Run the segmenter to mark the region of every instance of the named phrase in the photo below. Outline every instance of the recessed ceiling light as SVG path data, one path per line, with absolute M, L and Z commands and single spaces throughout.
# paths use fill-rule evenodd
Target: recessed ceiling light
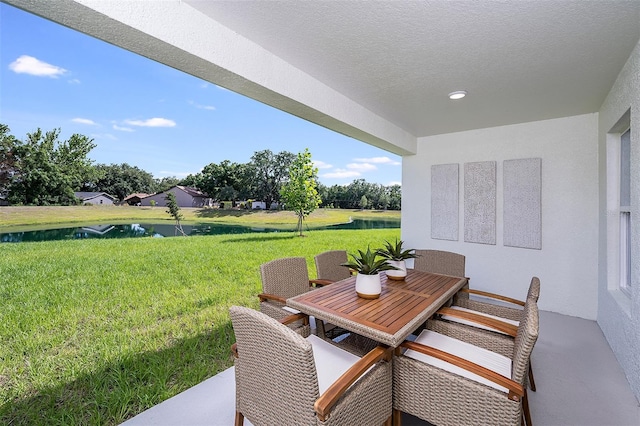
M 453 100 L 461 99 L 465 97 L 467 93 L 466 91 L 455 91 L 448 94 L 449 98 Z

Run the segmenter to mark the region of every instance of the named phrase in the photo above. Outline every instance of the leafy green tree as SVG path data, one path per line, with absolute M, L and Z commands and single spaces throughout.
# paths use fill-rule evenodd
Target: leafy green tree
M 384 210 L 388 210 L 387 209 L 389 205 L 389 196 L 386 191 L 382 193 L 379 199 L 379 207 Z
M 182 214 L 179 207 L 174 193 L 168 192 L 165 197 L 167 204 L 168 209 L 166 212 L 170 214 L 174 218 L 176 222 L 175 227 L 175 236 L 179 231 L 183 236 L 187 236 L 186 235 L 183 230 L 180 222 L 183 218 Z
M 154 183 L 153 192 L 162 192 L 166 191 L 171 188 L 182 183 L 181 180 L 174 176 L 170 176 L 168 177 L 158 178 L 154 179 Z M 186 186 L 191 186 L 190 184 Z
M 99 164 L 95 166 L 96 176 L 95 180 L 84 185 L 83 190 L 89 191 L 104 192 L 122 200 L 129 195 L 133 193 L 154 193 L 157 185 L 152 174 L 137 167 L 126 163 L 109 165 Z
M 44 134 L 39 128 L 36 132 L 27 134 L 27 140 L 23 142 L 17 141 L 12 151 L 15 167 L 7 187 L 9 201 L 13 204 L 38 205 L 65 204 L 76 204 L 80 201 L 74 196 L 74 191 L 80 190 L 85 183 L 95 179 L 95 169 L 87 155 L 96 146 L 90 138 L 75 133 L 67 140 L 62 142 L 58 140 L 60 129 L 55 129 Z
M 247 190 L 248 182 L 246 170 L 247 166 L 244 164 L 233 163 L 228 160 L 224 160 L 220 164 L 212 163 L 204 167 L 202 171 L 193 178 L 197 188 L 206 193 L 213 199 L 231 201 L 235 203 L 240 197 L 246 197 L 251 195 Z
M 8 126 L 0 123 L 0 197 L 7 197 L 9 186 L 12 181 L 13 176 L 18 172 L 17 168 L 16 147 L 19 142 L 13 135 L 9 134 L 10 130 Z
M 300 237 L 302 235 L 304 218 L 306 217 L 318 207 L 321 201 L 317 189 L 317 168 L 314 168 L 311 158 L 311 154 L 307 148 L 304 152 L 298 154 L 289 168 L 289 180 L 283 184 L 280 193 L 287 209 L 295 211 L 298 218 L 297 229 Z
M 393 185 L 386 188 L 389 194 L 390 203 L 389 204 L 389 208 L 393 210 L 401 210 L 401 185 Z
M 275 155 L 269 150 L 262 150 L 254 153 L 249 164 L 253 177 L 252 193 L 253 197 L 266 203 L 266 208 L 269 209 L 272 203 L 280 201 L 280 189 L 288 177 L 288 173 L 289 167 L 296 157 L 296 155 L 287 151 L 283 151 Z
M 363 210 L 369 205 L 368 199 L 367 199 L 366 195 L 362 195 L 362 196 L 359 203 L 360 208 Z

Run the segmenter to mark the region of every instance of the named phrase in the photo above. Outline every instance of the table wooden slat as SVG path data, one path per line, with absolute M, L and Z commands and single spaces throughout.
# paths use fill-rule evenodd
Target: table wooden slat
M 466 284 L 466 278 L 442 275 L 412 270 L 408 270 L 408 274 L 404 281 L 389 280 L 383 272 L 381 276 L 382 292 L 378 299 L 365 299 L 358 297 L 355 291 L 355 276 L 313 291 L 288 299 L 287 305 L 323 320 L 389 345 L 396 346 L 410 334 L 412 325 L 417 327 L 429 317 L 460 289 Z

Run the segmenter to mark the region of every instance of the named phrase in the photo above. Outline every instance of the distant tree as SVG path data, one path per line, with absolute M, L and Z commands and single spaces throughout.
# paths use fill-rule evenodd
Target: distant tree
M 382 193 L 379 199 L 379 207 L 384 210 L 387 210 L 389 203 L 389 196 L 386 191 Z
M 401 210 L 401 185 L 393 185 L 387 187 L 388 192 L 390 201 L 389 204 L 389 208 L 393 210 Z
M 87 155 L 96 146 L 90 138 L 75 133 L 67 140 L 62 142 L 58 140 L 60 129 L 55 129 L 44 134 L 39 128 L 36 132 L 27 134 L 26 142 L 16 141 L 11 154 L 14 161 L 14 170 L 7 186 L 8 198 L 12 204 L 40 205 L 63 204 L 61 205 L 76 204 L 80 201 L 74 196 L 74 191 L 80 190 L 85 182 L 94 181 L 96 171 Z
M 363 210 L 367 207 L 369 203 L 367 198 L 366 195 L 362 195 L 362 196 L 359 203 L 360 208 Z
M 13 135 L 9 134 L 10 130 L 8 126 L 0 123 L 0 197 L 6 197 L 8 194 L 9 186 L 12 181 L 13 176 L 18 172 L 17 166 L 16 147 L 19 142 Z
M 202 171 L 192 179 L 197 183 L 196 187 L 207 194 L 212 198 L 220 201 L 224 200 L 234 202 L 244 195 L 249 195 L 246 190 L 247 183 L 245 177 L 246 173 L 245 170 L 247 166 L 243 164 L 233 163 L 228 160 L 224 160 L 220 164 L 212 163 L 204 167 Z
M 153 192 L 163 192 L 177 185 L 181 184 L 181 180 L 174 176 L 158 178 L 154 179 Z M 192 186 L 191 184 L 187 186 Z
M 189 174 L 188 176 L 181 180 L 180 185 L 185 186 L 198 188 L 198 189 L 202 190 L 201 186 L 199 181 L 201 176 L 200 173 L 196 173 L 198 174 Z
M 120 164 L 112 164 L 108 165 L 102 164 L 95 165 L 96 175 L 96 179 L 92 182 L 85 183 L 83 190 L 89 191 L 104 192 L 114 196 L 121 201 L 130 194 L 135 193 L 154 193 L 156 184 L 152 174 L 137 167 L 124 163 Z
M 290 165 L 296 157 L 294 154 L 284 151 L 275 155 L 269 150 L 254 152 L 249 165 L 253 175 L 253 185 L 252 190 L 254 198 L 265 202 L 268 210 L 272 203 L 280 201 L 280 189 L 285 181 L 288 177 L 288 170 Z
M 318 207 L 321 201 L 317 189 L 317 168 L 314 168 L 311 158 L 311 154 L 307 148 L 304 152 L 296 154 L 297 156 L 289 167 L 289 180 L 283 184 L 280 193 L 288 211 L 293 210 L 298 217 L 297 229 L 300 236 L 303 236 L 303 223 L 305 218 Z
M 179 231 L 183 236 L 187 236 L 186 235 L 183 230 L 180 221 L 184 218 L 177 203 L 176 198 L 174 193 L 168 192 L 165 197 L 167 204 L 168 209 L 166 212 L 170 214 L 176 221 L 175 226 L 175 236 Z

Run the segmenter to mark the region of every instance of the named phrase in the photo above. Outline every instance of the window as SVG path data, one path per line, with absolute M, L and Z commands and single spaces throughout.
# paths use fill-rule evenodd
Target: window
M 619 274 L 620 280 L 619 285 L 621 290 L 630 295 L 631 275 L 631 193 L 630 177 L 631 161 L 631 152 L 630 129 L 628 129 L 620 136 L 620 196 L 619 200 L 620 222 L 620 270 Z
M 606 135 L 606 217 L 607 229 L 606 233 L 607 243 L 607 287 L 611 295 L 626 312 L 630 314 L 632 290 L 632 279 L 631 275 L 633 260 L 637 254 L 632 247 L 631 241 L 632 233 L 636 232 L 632 227 L 632 222 L 636 222 L 639 218 L 631 216 L 633 211 L 632 206 L 633 195 L 631 191 L 632 161 L 631 156 L 634 146 L 631 140 L 631 111 L 627 110 Z

